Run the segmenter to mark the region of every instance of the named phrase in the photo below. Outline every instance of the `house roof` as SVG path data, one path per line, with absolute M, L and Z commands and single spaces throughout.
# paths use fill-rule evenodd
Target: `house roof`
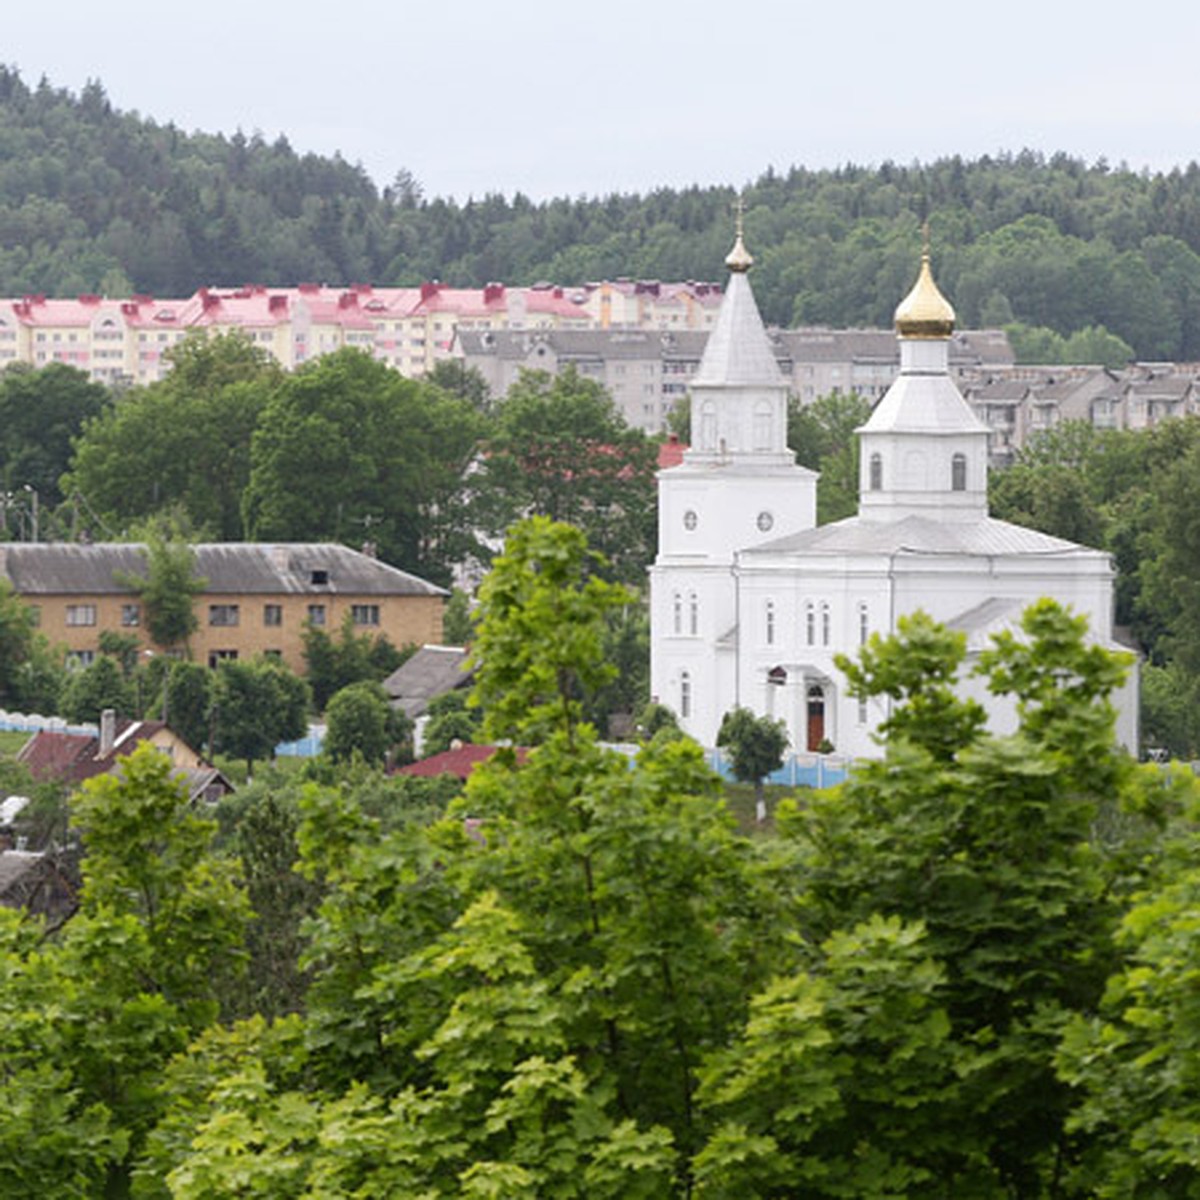
M 396 774 L 420 777 L 435 777 L 449 773 L 465 781 L 476 767 L 489 760 L 498 750 L 498 746 L 464 744 L 398 769 Z M 516 748 L 517 762 L 523 762 L 529 753 L 526 748 Z
M 424 713 L 430 701 L 436 697 L 467 685 L 474 671 L 467 667 L 468 650 L 460 647 L 424 645 L 385 680 L 383 686 L 392 702 L 410 717 L 417 717 Z
M 130 721 L 122 718 L 117 724 L 113 746 L 107 754 L 100 755 L 100 738 L 98 734 L 76 733 L 42 730 L 34 733 L 17 754 L 17 760 L 28 768 L 36 781 L 53 780 L 74 783 L 111 770 L 119 758 L 130 754 L 140 743 L 151 740 L 166 727 L 162 721 Z
M 121 759 L 130 754 L 142 743 L 151 741 L 168 727 L 162 721 L 152 720 L 131 721 L 123 719 L 117 722 L 113 744 L 108 753 L 100 755 L 100 738 L 98 734 L 37 731 L 17 753 L 17 760 L 27 767 L 36 781 L 53 780 L 68 784 L 78 784 L 87 779 L 119 769 Z M 171 774 L 186 785 L 189 798 L 196 798 L 216 784 L 225 792 L 233 791 L 232 785 L 218 769 L 204 765 L 195 769 L 176 769 Z
M 332 543 L 216 543 L 195 545 L 196 574 L 207 581 L 204 594 L 258 594 L 445 595 L 445 590 L 416 576 L 347 547 Z M 133 594 L 134 589 L 119 580 L 125 576 L 144 577 L 146 566 L 143 545 L 133 544 L 10 543 L 0 548 L 0 575 L 6 575 L 19 595 L 47 595 Z M 326 582 L 316 582 L 313 572 L 323 572 Z

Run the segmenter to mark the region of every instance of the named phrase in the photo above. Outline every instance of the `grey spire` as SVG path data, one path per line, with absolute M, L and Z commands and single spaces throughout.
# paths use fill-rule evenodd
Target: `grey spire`
M 730 276 L 727 290 L 698 368 L 691 381 L 692 386 L 721 386 L 782 387 L 786 385 L 765 329 L 745 271 L 733 271 Z

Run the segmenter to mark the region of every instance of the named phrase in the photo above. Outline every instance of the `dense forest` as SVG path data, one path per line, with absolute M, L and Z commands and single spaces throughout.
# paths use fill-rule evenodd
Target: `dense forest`
M 295 152 L 285 139 L 191 133 L 113 108 L 99 82 L 90 83 L 77 97 L 44 81 L 31 88 L 13 68 L 0 68 L 0 295 L 146 292 L 185 295 L 204 284 L 328 282 L 410 284 L 434 277 L 455 285 L 548 280 L 565 284 L 618 275 L 667 279 L 716 278 L 729 241 L 732 187 L 660 189 L 648 194 L 534 201 L 496 194 L 460 201 L 424 197 L 419 182 L 404 170 L 381 193 L 359 165 Z M 767 172 L 745 189 L 748 239 L 758 260 L 755 289 L 766 319 L 777 324 L 885 325 L 911 280 L 922 220 L 931 224 L 940 280 L 965 326 L 1015 324 L 1052 330 L 1063 337 L 1102 325 L 1144 359 L 1200 360 L 1200 165 L 1155 174 L 1026 152 L 969 161 L 954 157 L 927 164 Z

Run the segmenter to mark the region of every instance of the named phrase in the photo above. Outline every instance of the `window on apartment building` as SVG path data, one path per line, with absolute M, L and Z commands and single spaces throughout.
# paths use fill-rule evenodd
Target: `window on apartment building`
M 66 653 L 65 664 L 69 670 L 81 669 L 94 664 L 96 652 L 92 650 L 73 650 Z
M 209 625 L 226 627 L 237 626 L 240 620 L 239 605 L 235 604 L 214 604 L 209 606 Z
M 363 626 L 378 626 L 380 622 L 380 606 L 376 604 L 353 604 L 351 608 L 352 624 Z
M 282 606 L 278 604 L 265 604 L 263 611 L 263 625 L 277 627 L 282 625 Z
M 97 610 L 95 604 L 76 604 L 66 606 L 66 625 L 71 626 L 95 626 L 97 622 Z
M 310 584 L 314 586 L 323 586 L 329 584 L 329 572 L 325 569 L 312 569 L 310 572 Z
M 278 661 L 282 661 L 282 651 L 279 649 L 265 649 L 263 652 L 263 658 L 272 659 Z
M 121 625 L 124 627 L 135 627 L 140 625 L 140 605 L 133 603 L 126 603 L 121 605 Z
M 313 626 L 325 626 L 326 622 L 326 606 L 322 604 L 310 604 L 307 608 L 307 615 L 308 623 Z
M 208 665 L 210 669 L 214 669 L 223 661 L 230 661 L 237 660 L 239 656 L 239 652 L 235 649 L 217 649 L 209 652 L 208 657 Z

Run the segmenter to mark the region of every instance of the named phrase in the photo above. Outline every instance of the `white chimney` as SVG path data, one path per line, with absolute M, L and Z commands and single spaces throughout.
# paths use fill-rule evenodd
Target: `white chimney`
M 111 754 L 115 743 L 116 727 L 116 713 L 114 709 L 108 708 L 102 711 L 100 721 L 100 743 L 97 757 L 104 758 Z

